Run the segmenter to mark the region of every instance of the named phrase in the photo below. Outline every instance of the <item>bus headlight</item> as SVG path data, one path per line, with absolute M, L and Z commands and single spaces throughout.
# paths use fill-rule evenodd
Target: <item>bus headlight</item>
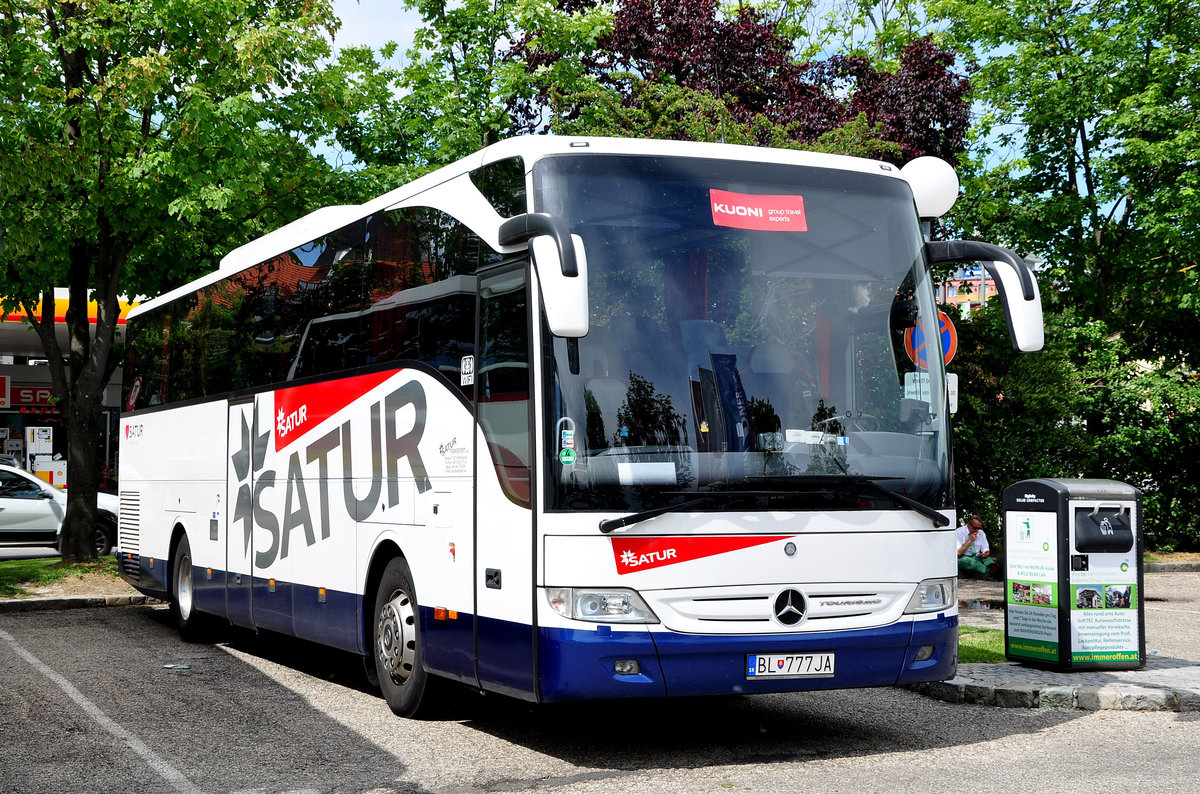
M 551 587 L 545 589 L 549 604 L 558 614 L 570 619 L 600 622 L 633 623 L 659 623 L 657 617 L 636 591 L 625 589 L 565 588 Z
M 905 610 L 905 614 L 926 613 L 947 610 L 957 603 L 955 578 L 927 579 L 919 583 Z

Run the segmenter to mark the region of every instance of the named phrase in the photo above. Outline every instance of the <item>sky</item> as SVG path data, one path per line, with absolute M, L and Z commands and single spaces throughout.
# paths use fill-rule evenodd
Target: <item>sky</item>
M 377 49 L 390 41 L 396 41 L 400 46 L 400 54 L 408 50 L 420 21 L 419 15 L 407 8 L 401 0 L 334 0 L 334 11 L 342 23 L 334 42 L 334 50 L 351 46 L 368 46 Z M 323 157 L 333 166 L 353 169 L 360 167 L 352 156 L 342 150 L 331 140 L 327 140 L 313 147 L 314 152 Z
M 395 41 L 400 44 L 401 52 L 405 51 L 411 43 L 413 34 L 419 22 L 419 15 L 409 9 L 400 0 L 334 0 L 334 11 L 342 21 L 342 26 L 337 35 L 335 46 L 368 45 L 377 48 L 389 41 Z

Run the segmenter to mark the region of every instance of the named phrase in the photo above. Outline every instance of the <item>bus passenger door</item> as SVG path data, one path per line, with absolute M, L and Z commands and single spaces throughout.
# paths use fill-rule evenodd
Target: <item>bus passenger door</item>
M 253 628 L 253 576 L 252 565 L 253 543 L 253 507 L 255 460 L 260 469 L 271 432 L 262 435 L 257 422 L 256 402 L 253 397 L 229 402 L 226 492 L 226 598 L 229 620 L 236 625 Z
M 476 666 L 481 687 L 528 699 L 535 698 L 533 580 L 535 547 L 531 500 L 531 427 L 528 278 L 526 262 L 516 266 L 502 266 L 480 276 L 475 374 L 477 436 L 476 453 L 475 589 L 476 609 Z

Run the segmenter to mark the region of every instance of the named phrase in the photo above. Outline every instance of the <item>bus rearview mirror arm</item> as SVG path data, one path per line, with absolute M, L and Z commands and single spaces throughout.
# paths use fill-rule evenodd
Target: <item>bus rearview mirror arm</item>
M 954 241 L 935 241 L 926 243 L 930 264 L 980 261 L 996 280 L 996 264 L 1003 263 L 1012 267 L 1017 273 L 1020 280 L 1024 300 L 1035 300 L 1036 285 L 1033 274 L 1027 263 L 1010 250 L 997 245 L 976 241 L 952 240 Z
M 499 230 L 499 242 L 506 247 L 528 243 L 536 270 L 549 330 L 556 337 L 575 340 L 587 335 L 589 328 L 589 314 L 586 253 L 580 236 L 571 234 L 567 225 L 561 218 L 546 213 L 530 213 L 504 221 Z M 573 373 L 577 367 L 578 353 L 577 346 L 567 346 Z
M 579 273 L 574 246 L 571 241 L 571 234 L 564 220 L 556 216 L 545 213 L 527 213 L 507 220 L 502 223 L 499 230 L 499 244 L 506 246 L 522 244 L 537 236 L 548 235 L 553 239 L 558 250 L 561 272 L 563 276 L 571 278 L 577 277 Z
M 997 287 L 1004 308 L 1011 342 L 1013 349 L 1022 352 L 1032 352 L 1042 349 L 1044 342 L 1044 330 L 1040 294 L 1035 276 L 1028 264 L 1009 249 L 982 241 L 927 241 L 925 248 L 930 265 L 956 263 L 979 262 L 991 276 Z

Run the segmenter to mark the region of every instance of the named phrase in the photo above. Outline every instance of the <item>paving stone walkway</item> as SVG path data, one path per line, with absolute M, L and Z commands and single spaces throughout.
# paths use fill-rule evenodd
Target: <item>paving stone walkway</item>
M 943 701 L 1018 708 L 1038 708 L 1200 711 L 1200 662 L 1168 658 L 1150 658 L 1142 670 L 1067 672 L 1040 669 L 1010 662 L 995 664 L 960 664 L 956 678 L 946 681 L 912 685 L 911 689 Z
M 949 681 L 913 685 L 909 688 L 931 697 L 950 702 L 1021 708 L 1038 708 L 1200 711 L 1200 662 L 1158 655 L 1148 642 L 1146 666 L 1139 670 L 1084 671 L 1057 671 L 1011 662 L 995 664 L 960 664 L 955 678 Z M 963 625 L 986 626 L 1004 630 L 1003 585 L 999 581 L 963 579 L 959 581 L 960 621 Z M 1193 563 L 1146 564 L 1147 573 L 1183 573 L 1186 578 L 1158 580 L 1158 588 L 1171 596 L 1164 601 L 1178 609 L 1179 621 L 1172 624 L 1176 632 L 1191 632 L 1198 622 L 1194 619 L 1184 620 L 1185 615 L 1194 615 L 1198 606 L 1188 592 L 1177 591 L 1195 587 Z

